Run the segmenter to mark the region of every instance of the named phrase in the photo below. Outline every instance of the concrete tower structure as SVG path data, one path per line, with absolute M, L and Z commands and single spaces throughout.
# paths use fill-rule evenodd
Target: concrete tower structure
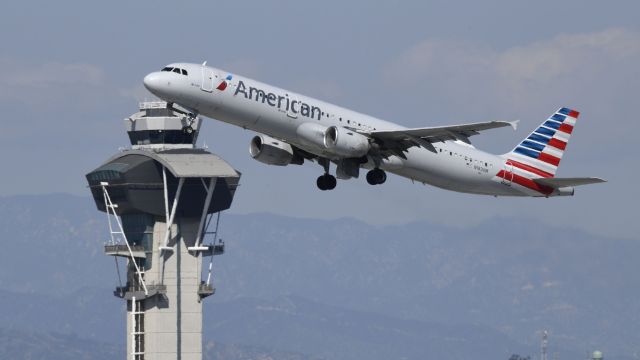
M 92 195 L 99 210 L 107 213 L 111 238 L 105 246 L 105 254 L 126 259 L 126 276 L 113 294 L 127 301 L 127 359 L 133 360 L 156 359 L 202 360 L 202 300 L 214 293 L 211 272 L 211 258 L 224 252 L 224 243 L 216 241 L 217 229 L 212 243 L 205 243 L 208 226 L 219 212 L 230 207 L 239 180 L 240 174 L 221 158 L 195 146 L 201 120 L 177 113 L 163 102 L 141 103 L 140 111 L 124 120 L 133 148 L 119 152 L 86 176 Z M 208 265 L 203 271 L 203 258 L 211 257 Z

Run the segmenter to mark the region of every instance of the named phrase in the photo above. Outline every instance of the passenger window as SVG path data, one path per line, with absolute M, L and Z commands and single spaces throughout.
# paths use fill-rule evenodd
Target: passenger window
M 181 69 L 182 75 L 186 75 L 184 76 L 188 75 L 187 71 L 183 69 Z

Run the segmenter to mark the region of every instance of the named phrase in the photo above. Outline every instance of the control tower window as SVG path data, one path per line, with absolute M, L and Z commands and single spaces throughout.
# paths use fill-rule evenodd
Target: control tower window
M 89 182 L 90 181 L 95 181 L 93 182 L 104 181 L 110 181 L 120 179 L 120 173 L 116 171 L 110 170 L 99 170 L 101 171 L 96 171 L 88 175 Z
M 144 130 L 142 131 L 132 131 L 128 132 L 129 137 L 132 145 L 164 144 L 194 144 L 194 133 L 188 134 L 180 130 Z
M 171 72 L 173 69 L 173 67 L 166 67 L 161 70 L 162 71 Z

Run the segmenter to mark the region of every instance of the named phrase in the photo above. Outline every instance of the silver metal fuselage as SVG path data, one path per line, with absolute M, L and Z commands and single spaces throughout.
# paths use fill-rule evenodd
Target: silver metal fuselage
M 347 127 L 362 130 L 388 130 L 405 129 L 399 125 L 244 77 L 234 74 L 224 90 L 216 90 L 216 84 L 225 80 L 229 72 L 197 64 L 176 63 L 169 65 L 188 70 L 188 75 L 169 72 L 157 72 L 146 75 L 145 85 L 152 93 L 166 101 L 175 103 L 208 117 L 274 137 L 313 154 L 333 160 L 340 160 L 319 146 L 313 146 L 299 136 L 299 126 L 325 128 L 331 126 Z M 446 141 L 434 144 L 436 152 L 418 146 L 410 148 L 405 154 L 406 159 L 392 156 L 380 164 L 380 169 L 423 183 L 458 192 L 502 196 L 544 196 L 516 188 L 509 182 L 501 181 L 496 175 L 507 166 L 505 157 L 482 151 L 460 141 Z M 303 116 L 300 112 L 301 103 L 321 110 L 321 116 Z M 297 112 L 294 106 L 273 106 L 277 101 L 298 104 Z M 364 168 L 373 168 L 373 162 L 363 164 Z M 269 99 L 268 94 L 276 96 Z M 258 90 L 264 92 L 257 95 Z

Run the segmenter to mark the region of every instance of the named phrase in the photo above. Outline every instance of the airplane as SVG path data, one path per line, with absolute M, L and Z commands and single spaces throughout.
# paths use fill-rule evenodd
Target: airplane
M 325 173 L 317 178 L 316 185 L 321 190 L 333 190 L 337 183 L 336 177 L 344 180 L 359 177 L 361 167 L 367 170 L 366 179 L 370 185 L 384 184 L 389 172 L 415 181 L 458 192 L 498 196 L 523 196 L 538 197 L 573 196 L 575 186 L 604 182 L 605 180 L 593 177 L 573 178 L 559 178 L 555 175 L 578 117 L 578 111 L 565 107 L 560 108 L 508 153 L 496 156 L 471 146 L 470 137 L 486 130 L 504 127 L 517 128 L 518 121 L 494 121 L 435 127 L 409 128 L 215 68 L 205 64 L 173 63 L 144 77 L 144 86 L 176 111 L 185 115 L 186 124 L 183 130 L 187 133 L 193 133 L 191 125 L 196 117 L 201 115 L 257 132 L 250 142 L 249 153 L 255 160 L 270 165 L 284 166 L 292 164 L 302 165 L 305 160 L 318 162 L 323 168 Z M 330 174 L 331 163 L 336 165 L 335 176 Z

